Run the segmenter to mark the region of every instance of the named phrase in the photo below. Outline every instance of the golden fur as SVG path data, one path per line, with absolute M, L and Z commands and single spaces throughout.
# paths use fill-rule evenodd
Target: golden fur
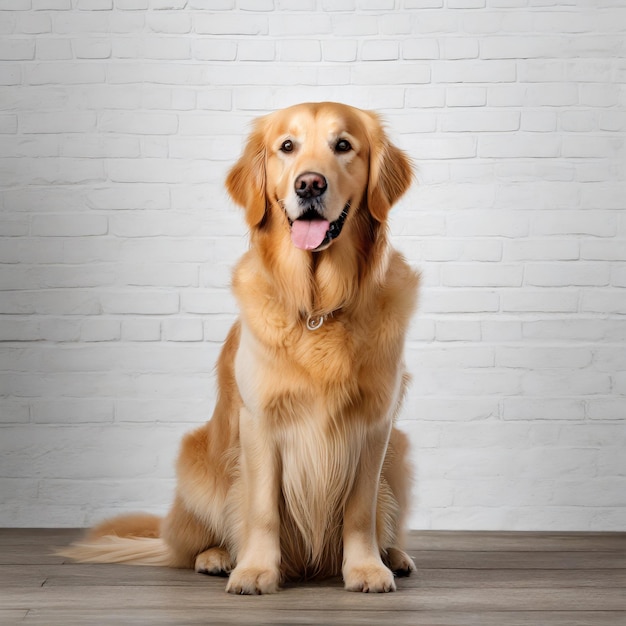
M 252 245 L 233 271 L 233 288 L 242 314 L 228 335 L 217 365 L 218 397 L 212 420 L 184 438 L 177 465 L 178 484 L 174 504 L 165 519 L 146 515 L 122 516 L 99 525 L 64 553 L 77 560 L 191 567 L 206 574 L 230 574 L 226 590 L 243 594 L 276 592 L 281 581 L 342 574 L 348 590 L 384 592 L 396 589 L 392 572 L 410 574 L 415 565 L 402 548 L 402 530 L 408 506 L 410 476 L 406 437 L 392 426 L 408 379 L 403 368 L 403 343 L 416 298 L 418 277 L 388 242 L 386 222 L 389 209 L 409 186 L 413 175 L 406 155 L 388 141 L 376 114 L 334 103 L 301 104 L 257 119 L 242 156 L 228 174 L 226 185 L 233 200 L 244 208 Z M 296 246 L 292 224 L 305 209 L 313 219 L 332 222 L 340 232 L 313 251 Z M 312 172 L 318 198 L 306 198 L 299 175 Z M 323 325 L 309 331 L 307 320 Z M 323 230 L 325 221 L 312 224 Z

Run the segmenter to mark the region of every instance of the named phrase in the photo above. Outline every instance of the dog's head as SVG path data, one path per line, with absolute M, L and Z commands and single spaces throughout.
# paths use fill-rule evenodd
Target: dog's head
M 248 225 L 253 229 L 262 228 L 270 212 L 282 214 L 285 227 L 289 226 L 292 244 L 301 249 L 317 252 L 328 248 L 353 221 L 357 213 L 366 214 L 377 223 L 383 223 L 392 205 L 406 190 L 411 183 L 412 171 L 409 159 L 402 151 L 388 141 L 377 114 L 336 103 L 307 103 L 281 110 L 257 120 L 241 157 L 228 174 L 226 185 L 233 200 L 245 208 Z

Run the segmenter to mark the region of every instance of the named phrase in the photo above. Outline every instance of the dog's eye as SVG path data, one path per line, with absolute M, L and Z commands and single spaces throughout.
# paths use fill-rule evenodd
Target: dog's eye
M 280 149 L 280 151 L 287 153 L 291 153 L 294 149 L 294 145 L 292 141 L 290 140 L 286 140 L 281 144 Z
M 347 152 L 351 150 L 352 148 L 351 144 L 346 140 L 345 139 L 341 139 L 339 140 L 338 140 L 335 146 L 335 151 L 338 152 Z

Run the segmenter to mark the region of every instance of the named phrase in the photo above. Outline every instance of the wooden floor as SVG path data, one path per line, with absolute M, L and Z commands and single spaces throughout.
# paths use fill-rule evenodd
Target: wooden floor
M 344 592 L 340 580 L 288 586 L 275 595 L 248 597 L 230 596 L 224 592 L 225 579 L 204 576 L 187 570 L 117 565 L 82 565 L 69 563 L 51 552 L 79 535 L 78 531 L 60 530 L 0 529 L 0 624 L 37 624 L 49 626 L 150 624 L 155 625 L 229 624 L 262 625 L 303 624 L 326 625 L 366 624 L 400 626 L 587 626 L 626 625 L 626 534 L 414 532 L 410 537 L 410 551 L 420 570 L 410 578 L 399 579 L 396 594 L 363 594 Z

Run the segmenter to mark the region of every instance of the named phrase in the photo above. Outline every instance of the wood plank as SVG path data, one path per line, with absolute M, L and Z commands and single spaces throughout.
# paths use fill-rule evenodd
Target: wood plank
M 8 609 L 10 610 L 0 610 L 0 625 L 12 626 L 16 624 L 21 624 L 28 614 L 28 610 L 19 610 L 21 609 L 14 610 Z
M 0 528 L 0 546 L 31 545 L 66 545 L 80 537 L 84 533 L 84 529 L 33 528 Z
M 216 612 L 210 607 L 202 609 L 179 608 L 166 610 L 146 610 L 139 613 L 131 613 L 122 609 L 110 609 L 105 612 L 84 609 L 78 617 L 72 610 L 30 610 L 23 623 L 29 626 L 83 626 L 88 623 L 100 626 L 132 626 L 149 624 L 153 626 L 193 626 L 217 624 L 225 626 L 249 625 L 258 626 L 304 625 L 319 626 L 366 626 L 391 624 L 401 626 L 623 626 L 625 615 L 612 612 L 543 612 L 539 611 L 479 613 L 474 612 L 390 611 L 349 612 L 343 611 L 318 611 L 312 614 L 288 611 L 259 609 L 248 611 Z
M 212 610 L 236 609 L 242 611 L 252 606 L 272 610 L 290 609 L 300 611 L 339 610 L 362 611 L 380 610 L 417 611 L 523 611 L 527 610 L 548 611 L 626 611 L 626 594 L 620 589 L 571 588 L 553 589 L 504 589 L 500 588 L 452 589 L 420 589 L 419 593 L 400 587 L 398 592 L 390 594 L 354 594 L 337 587 L 317 587 L 309 585 L 283 590 L 277 594 L 265 596 L 239 597 L 224 593 L 224 582 L 207 581 L 205 588 L 183 586 L 169 587 L 132 586 L 102 587 L 95 594 L 90 587 L 61 588 L 44 586 L 40 589 L 18 588 L 4 590 L 0 599 L 0 609 L 25 609 L 44 608 L 67 609 L 83 607 L 88 597 L 89 608 L 105 611 L 114 606 L 123 606 L 133 610 L 142 609 L 163 609 L 179 606 L 198 608 L 210 606 Z
M 0 536 L 0 601 L 0 624 L 39 624 L 47 626 L 71 626 L 75 624 L 189 624 L 316 624 L 320 626 L 354 624 L 383 624 L 391 621 L 396 626 L 626 626 L 626 533 L 491 533 L 427 531 L 409 534 L 410 551 L 420 568 L 411 578 L 398 579 L 397 594 L 356 594 L 343 591 L 341 579 L 290 585 L 274 596 L 234 597 L 224 593 L 226 580 L 198 575 L 190 570 L 129 566 L 67 563 L 50 553 L 53 546 L 64 546 L 83 532 L 75 529 L 1 529 Z
M 407 538 L 408 549 L 418 551 L 446 550 L 463 551 L 589 551 L 626 550 L 626 533 L 622 532 L 599 533 L 595 532 L 565 532 L 559 533 L 511 531 L 421 531 L 409 531 Z M 0 528 L 0 546 L 11 545 L 66 545 L 78 538 L 84 533 L 85 529 L 76 528 L 56 529 L 8 528 L 4 529 Z
M 626 552 L 619 551 L 605 552 L 511 552 L 504 551 L 496 552 L 484 552 L 439 550 L 426 552 L 418 551 L 410 551 L 418 569 L 626 569 Z
M 502 588 L 510 587 L 521 588 L 556 588 L 571 587 L 626 588 L 626 569 L 582 570 L 543 570 L 521 569 L 517 570 L 431 569 L 421 569 L 399 582 L 404 589 L 477 587 Z M 138 586 L 166 586 L 203 585 L 206 577 L 189 570 L 180 570 L 155 567 L 145 567 L 118 565 L 84 564 L 68 564 L 61 566 L 47 567 L 38 565 L 0 566 L 0 587 L 32 586 L 39 587 L 43 585 L 61 587 L 70 585 L 95 586 L 115 586 L 128 584 Z M 319 581 L 320 586 L 341 586 L 340 581 Z
M 598 551 L 626 550 L 626 533 L 622 532 L 568 532 L 556 533 L 552 532 L 490 531 L 409 531 L 407 538 L 408 550 L 421 551 L 443 550 L 454 551 Z
M 403 581 L 403 588 L 420 590 L 426 588 L 489 588 L 493 589 L 504 588 L 531 589 L 550 588 L 554 589 L 582 587 L 626 589 L 626 570 L 531 570 L 490 570 L 446 569 L 444 570 L 419 570 Z

